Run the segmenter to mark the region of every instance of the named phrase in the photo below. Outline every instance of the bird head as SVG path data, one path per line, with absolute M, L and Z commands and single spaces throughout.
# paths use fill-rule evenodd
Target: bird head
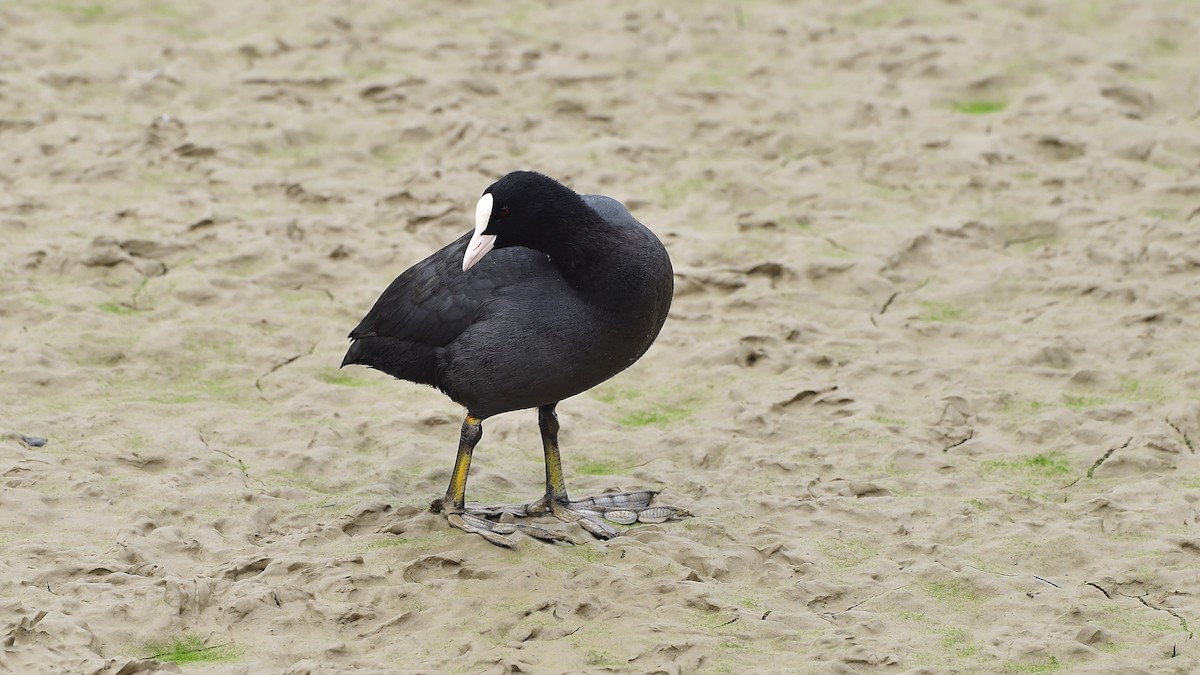
M 581 201 L 578 195 L 553 179 L 535 172 L 519 171 L 510 173 L 486 189 L 477 203 L 475 211 L 475 229 L 467 248 L 463 263 L 464 272 L 474 266 L 495 248 L 518 246 L 540 249 L 539 238 L 554 236 L 553 229 L 568 220 L 574 209 L 572 205 Z

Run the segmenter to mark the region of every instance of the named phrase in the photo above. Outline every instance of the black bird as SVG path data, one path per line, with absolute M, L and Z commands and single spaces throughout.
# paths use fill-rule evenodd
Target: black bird
M 660 240 L 617 201 L 605 196 L 581 195 L 540 173 L 520 171 L 508 174 L 486 189 L 476 205 L 475 229 L 408 269 L 393 281 L 349 337 L 353 341 L 341 365 L 362 364 L 404 380 L 434 386 L 467 409 L 450 483 L 444 498 L 432 503 L 457 528 L 480 535 L 496 545 L 513 546 L 507 535 L 518 530 L 547 541 L 566 538 L 537 526 L 494 520 L 499 515 L 535 516 L 549 513 L 565 521 L 578 523 L 598 538 L 609 539 L 618 533 L 609 523 L 657 522 L 690 515 L 681 508 L 650 505 L 655 492 L 608 494 L 576 501 L 569 499 L 565 488 L 557 438 L 556 404 L 606 381 L 631 365 L 651 347 L 667 316 L 673 293 L 673 268 Z M 533 503 L 487 507 L 465 504 L 465 488 L 473 451 L 482 436 L 482 421 L 495 414 L 537 407 L 546 465 L 546 495 Z

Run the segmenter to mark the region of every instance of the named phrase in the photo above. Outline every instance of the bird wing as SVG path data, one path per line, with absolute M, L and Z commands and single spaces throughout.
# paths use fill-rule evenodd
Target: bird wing
M 515 247 L 494 250 L 477 265 L 466 272 L 462 271 L 462 262 L 471 231 L 404 272 L 391 283 L 360 323 L 348 336 L 352 339 L 371 337 L 387 337 L 439 347 L 449 344 L 472 324 L 480 307 L 504 287 L 542 275 L 560 276 L 545 255 L 527 248 Z

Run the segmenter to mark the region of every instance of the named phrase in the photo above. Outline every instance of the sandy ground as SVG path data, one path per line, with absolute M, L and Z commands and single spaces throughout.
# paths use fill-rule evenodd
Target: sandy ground
M 31 1 L 0 4 L 0 641 L 0 672 L 566 672 L 1191 672 L 1200 666 L 1200 188 L 1200 12 L 1188 1 L 657 2 L 285 2 Z M 677 300 L 657 345 L 629 372 L 560 406 L 567 483 L 575 496 L 616 488 L 665 488 L 664 500 L 696 512 L 690 521 L 635 526 L 608 543 L 553 522 L 579 544 L 550 546 L 522 537 L 512 552 L 452 529 L 425 506 L 446 488 L 462 410 L 436 392 L 359 368 L 338 371 L 346 335 L 394 275 L 467 229 L 478 192 L 512 168 L 539 169 L 582 191 L 615 195 L 664 238 L 677 266 Z M 487 421 L 468 495 L 483 502 L 533 499 L 543 480 L 535 414 L 525 411 Z

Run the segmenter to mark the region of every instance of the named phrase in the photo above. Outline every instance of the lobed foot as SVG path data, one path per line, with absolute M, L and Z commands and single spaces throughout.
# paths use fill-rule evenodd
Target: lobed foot
M 547 496 L 528 504 L 512 504 L 484 507 L 472 504 L 467 507 L 468 511 L 480 519 L 489 519 L 509 514 L 516 517 L 531 517 L 551 515 L 565 522 L 577 522 L 586 530 L 598 538 L 607 540 L 617 536 L 618 532 L 609 522 L 625 525 L 637 523 L 657 523 L 692 516 L 686 509 L 665 505 L 650 505 L 658 492 L 649 490 L 626 493 L 604 494 L 579 500 L 558 501 Z
M 431 511 L 444 513 L 450 525 L 461 530 L 479 535 L 494 545 L 509 548 L 515 547 L 515 542 L 508 536 L 519 531 L 542 541 L 573 543 L 568 537 L 534 525 L 492 520 L 472 509 L 460 512 L 445 510 L 443 499 L 437 499 L 431 505 Z

